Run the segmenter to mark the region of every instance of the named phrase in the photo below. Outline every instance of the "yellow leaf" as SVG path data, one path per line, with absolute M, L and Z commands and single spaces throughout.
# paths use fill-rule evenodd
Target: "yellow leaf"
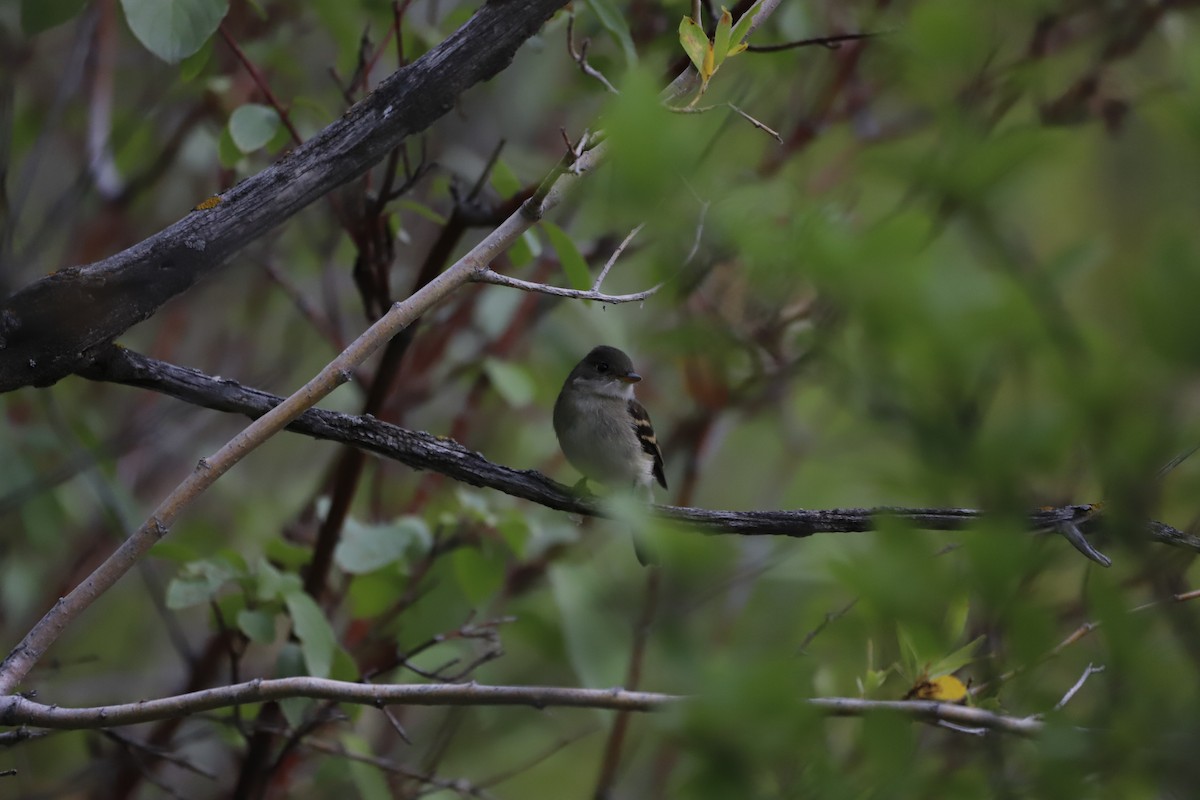
M 689 17 L 685 16 L 681 21 L 678 33 L 681 45 L 698 71 L 703 72 L 704 63 L 711 57 L 711 45 L 701 26 Z

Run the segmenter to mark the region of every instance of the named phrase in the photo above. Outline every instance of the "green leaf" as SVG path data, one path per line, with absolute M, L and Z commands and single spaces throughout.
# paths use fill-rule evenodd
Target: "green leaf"
M 528 370 L 523 366 L 489 357 L 483 361 L 483 368 L 495 389 L 511 407 L 518 408 L 528 405 L 533 399 L 535 388 L 534 382 Z
M 714 69 L 719 68 L 721 64 L 729 54 L 731 47 L 732 16 L 726 8 L 722 7 L 713 41 Z
M 266 557 L 286 568 L 297 569 L 308 564 L 311 560 L 312 552 L 311 547 L 292 543 L 280 538 L 272 538 L 265 546 L 264 550 Z
M 348 593 L 351 614 L 356 618 L 371 618 L 383 613 L 400 598 L 405 587 L 405 579 L 398 572 L 386 571 L 378 571 L 354 577 L 350 583 Z
M 166 604 L 169 609 L 176 610 L 201 604 L 207 602 L 213 595 L 215 588 L 205 581 L 196 577 L 177 577 L 169 583 L 166 593 Z
M 597 16 L 602 24 L 621 48 L 628 66 L 635 66 L 639 60 L 632 39 L 628 25 L 623 14 L 611 0 L 588 0 L 588 5 Z
M 352 520 L 347 521 L 342 539 L 335 550 L 335 561 L 342 570 L 351 574 L 362 574 L 374 571 L 393 563 L 408 555 L 420 555 L 427 552 L 432 543 L 432 537 L 424 520 L 416 516 L 403 517 L 386 524 L 368 525 Z
M 266 602 L 277 600 L 300 589 L 302 584 L 297 574 L 280 572 L 274 565 L 264 559 L 259 559 L 255 568 L 255 597 L 260 601 Z
M 287 642 L 280 650 L 276 661 L 275 672 L 276 677 L 300 677 L 306 674 L 302 650 L 293 642 Z M 315 706 L 316 701 L 309 698 L 296 697 L 280 700 L 279 704 L 290 727 L 294 729 L 299 728 L 304 721 L 309 709 Z
M 966 629 L 970 608 L 970 597 L 964 594 L 948 604 L 946 626 L 948 641 L 959 641 Z
M 762 4 L 763 0 L 757 0 L 739 19 L 736 25 L 733 27 L 730 38 L 730 47 L 734 48 L 738 48 L 749 33 L 751 25 Z
M 220 165 L 227 169 L 233 169 L 244 158 L 244 154 L 240 150 L 235 143 L 231 135 L 229 127 L 225 126 L 222 130 L 218 142 L 218 157 Z
M 149 50 L 164 61 L 175 63 L 195 53 L 217 29 L 228 10 L 228 0 L 120 0 L 130 28 L 139 41 Z
M 253 641 L 262 644 L 271 644 L 276 638 L 275 614 L 260 609 L 243 609 L 237 613 L 237 625 L 242 632 Z
M 184 59 L 180 65 L 180 79 L 184 81 L 192 81 L 202 74 L 204 68 L 208 63 L 213 51 L 213 40 L 211 36 L 197 52 Z
M 333 656 L 329 677 L 334 680 L 354 682 L 362 679 L 362 675 L 352 657 L 342 647 L 334 647 Z M 353 717 L 355 712 L 349 712 L 348 716 Z
M 227 581 L 237 575 L 233 566 L 221 559 L 210 559 L 189 564 L 169 583 L 166 593 L 166 603 L 168 608 L 175 610 L 193 606 L 208 602 Z
M 440 226 L 445 224 L 447 220 L 445 216 L 435 211 L 426 205 L 408 198 L 401 198 L 396 201 L 396 207 L 406 209 Z
M 486 526 L 491 527 L 496 524 L 496 514 L 490 502 L 492 496 L 460 486 L 455 488 L 455 498 L 459 505 L 461 517 L 481 523 Z
M 898 624 L 897 633 L 901 652 L 903 667 L 902 675 L 908 683 L 913 683 L 924 671 L 923 666 L 924 660 L 919 652 L 912 635 L 906 627 Z
M 246 104 L 236 109 L 230 117 L 228 125 L 232 141 L 242 153 L 249 153 L 264 147 L 275 135 L 280 126 L 280 120 L 276 111 L 271 107 L 259 104 Z
M 512 244 L 507 252 L 508 259 L 514 267 L 521 267 L 533 261 L 542 252 L 541 244 L 537 237 L 532 230 L 527 230 Z
M 891 670 L 868 670 L 864 678 L 860 680 L 859 685 L 860 690 L 864 696 L 870 697 L 884 684 Z
M 542 228 L 546 233 L 572 288 L 579 290 L 590 290 L 590 273 L 586 262 L 576 247 L 573 241 L 559 226 L 547 221 L 542 221 Z
M 164 538 L 155 543 L 149 554 L 152 557 L 176 562 L 181 564 L 199 559 L 201 555 L 193 545 L 173 538 Z
M 981 635 L 963 647 L 942 658 L 928 668 L 928 677 L 935 678 L 955 672 L 973 661 L 975 653 L 984 637 Z
M 300 641 L 305 664 L 309 675 L 316 677 L 328 677 L 332 662 L 336 641 L 332 628 L 320 608 L 308 594 L 300 591 L 287 595 L 285 601 L 292 619 L 294 633 Z
M 592 688 L 615 685 L 620 679 L 628 650 L 628 641 L 620 638 L 610 611 L 597 602 L 599 580 L 594 571 L 579 565 L 556 565 L 548 569 L 548 577 L 562 622 L 562 627 L 568 658 L 583 686 Z
M 86 4 L 88 0 L 21 0 L 20 16 L 21 28 L 26 35 L 32 36 L 61 24 L 71 19 L 81 11 Z
M 502 160 L 497 160 L 492 169 L 489 178 L 491 185 L 500 196 L 506 199 L 514 196 L 522 189 L 522 184 L 510 167 Z
M 705 62 L 709 52 L 711 44 L 702 27 L 690 17 L 686 16 L 681 21 L 678 32 L 681 45 L 689 57 L 694 67 L 700 72 L 703 78 L 705 75 Z
M 512 514 L 499 522 L 496 527 L 498 532 L 511 550 L 517 554 L 523 554 L 527 543 L 531 537 L 531 530 L 529 518 L 522 514 Z
M 477 605 L 482 604 L 494 596 L 504 583 L 504 566 L 498 559 L 487 558 L 476 549 L 459 549 L 452 554 L 452 563 L 459 586 L 470 602 Z

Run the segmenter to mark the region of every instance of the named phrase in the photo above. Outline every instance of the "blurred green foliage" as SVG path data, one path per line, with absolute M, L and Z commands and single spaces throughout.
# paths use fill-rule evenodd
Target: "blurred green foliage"
M 1148 543 L 1141 521 L 1196 527 L 1200 458 L 1159 469 L 1200 442 L 1200 91 L 1199 17 L 1185 4 L 948 1 L 782 3 L 752 45 L 851 31 L 880 33 L 867 41 L 738 56 L 713 77 L 699 114 L 664 109 L 660 92 L 686 60 L 675 31 L 691 7 L 597 0 L 574 6 L 574 40 L 621 94 L 582 74 L 566 50 L 566 11 L 553 18 L 496 80 L 475 88 L 396 160 L 414 185 L 376 220 L 395 253 L 385 265 L 392 300 L 404 298 L 502 139 L 506 143 L 469 209 L 481 221 L 449 246 L 456 257 L 537 185 L 583 131 L 604 131 L 609 161 L 494 268 L 525 279 L 586 288 L 629 229 L 647 223 L 603 284 L 612 294 L 665 285 L 647 302 L 613 307 L 534 297 L 491 285 L 463 290 L 419 324 L 378 417 L 459 439 L 497 462 L 576 481 L 556 449 L 548 413 L 570 365 L 600 341 L 631 351 L 667 462 L 671 502 L 714 508 L 980 507 L 996 514 L 970 533 L 932 533 L 889 522 L 874 532 L 791 538 L 707 536 L 644 519 L 665 560 L 642 653 L 640 688 L 691 696 L 685 705 L 632 719 L 611 796 L 693 798 L 1190 797 L 1198 783 L 1200 606 L 1172 598 L 1198 586 L 1193 552 Z M 358 479 L 319 603 L 303 581 L 344 465 L 338 447 L 283 433 L 217 483 L 133 574 L 95 605 L 26 682 L 42 702 L 88 706 L 179 693 L 187 685 L 296 674 L 391 683 L 442 679 L 602 688 L 625 684 L 649 585 L 622 523 L 588 521 L 373 459 Z M 130 3 L 0 5 L 0 32 L 15 54 L 0 77 L 8 164 L 0 284 L 11 291 L 58 267 L 88 263 L 137 242 L 282 153 L 279 116 L 221 39 L 149 45 Z M 130 388 L 73 379 L 0 397 L 0 630 L 8 647 L 244 420 Z M 361 236 L 385 178 L 379 170 L 308 209 L 122 339 L 127 347 L 287 395 L 365 327 Z M 274 776 L 287 796 L 455 797 L 454 779 L 506 799 L 592 795 L 614 714 L 589 710 L 394 708 L 410 746 L 378 711 L 288 700 L 279 725 L 306 730 Z M 308 138 L 397 66 L 392 5 L 359 2 L 232 3 L 224 23 Z M 1034 740 L 941 728 L 893 716 L 823 719 L 804 699 L 836 695 L 898 700 L 920 680 L 951 672 L 972 686 L 976 705 L 1013 716 L 1045 715 L 1047 730 Z M 131 769 L 123 747 L 94 733 L 71 732 L 0 751 L 0 795 L 51 797 L 103 791 Z M 243 763 L 255 707 L 189 721 L 162 746 L 207 768 Z M 1092 539 L 1115 563 L 1101 570 L 1054 534 L 1025 531 L 1021 515 L 1036 506 L 1104 501 L 1106 526 Z M 413 2 L 398 37 L 406 59 L 415 59 L 469 18 L 473 6 Z M 226 797 L 232 783 L 158 764 L 157 778 L 185 797 Z M 365 392 L 345 387 L 326 406 L 361 413 Z M 782 134 L 782 145 L 722 104 L 729 102 Z M 1054 708 L 1089 665 L 1102 666 L 1062 709 Z M 158 796 L 135 768 L 131 796 Z M 90 68 L 71 53 L 116 53 Z

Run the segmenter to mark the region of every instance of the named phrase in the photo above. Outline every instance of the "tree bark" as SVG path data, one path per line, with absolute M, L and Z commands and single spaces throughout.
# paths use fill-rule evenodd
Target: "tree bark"
M 328 192 L 363 174 L 407 137 L 426 128 L 452 108 L 464 90 L 503 71 L 519 48 L 566 0 L 494 0 L 483 5 L 465 25 L 428 53 L 385 79 L 375 91 L 326 128 L 268 168 L 225 191 L 211 208 L 193 210 L 174 224 L 118 254 L 89 265 L 64 269 L 24 287 L 0 304 L 0 393 L 27 386 L 47 386 L 84 366 L 95 353 L 133 325 L 153 315 L 161 305 L 209 275 L 241 249 Z

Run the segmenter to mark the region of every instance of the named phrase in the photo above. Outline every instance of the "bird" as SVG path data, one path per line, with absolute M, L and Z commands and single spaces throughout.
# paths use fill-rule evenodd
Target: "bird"
M 643 379 L 634 369 L 630 357 L 618 348 L 601 345 L 592 349 L 569 373 L 554 405 L 553 424 L 560 447 L 567 459 L 587 480 L 594 480 L 611 489 L 631 488 L 651 500 L 655 482 L 667 489 L 663 456 L 647 411 L 634 397 L 634 385 Z M 635 533 L 634 544 L 639 561 L 644 565 L 654 561 L 648 549 Z

